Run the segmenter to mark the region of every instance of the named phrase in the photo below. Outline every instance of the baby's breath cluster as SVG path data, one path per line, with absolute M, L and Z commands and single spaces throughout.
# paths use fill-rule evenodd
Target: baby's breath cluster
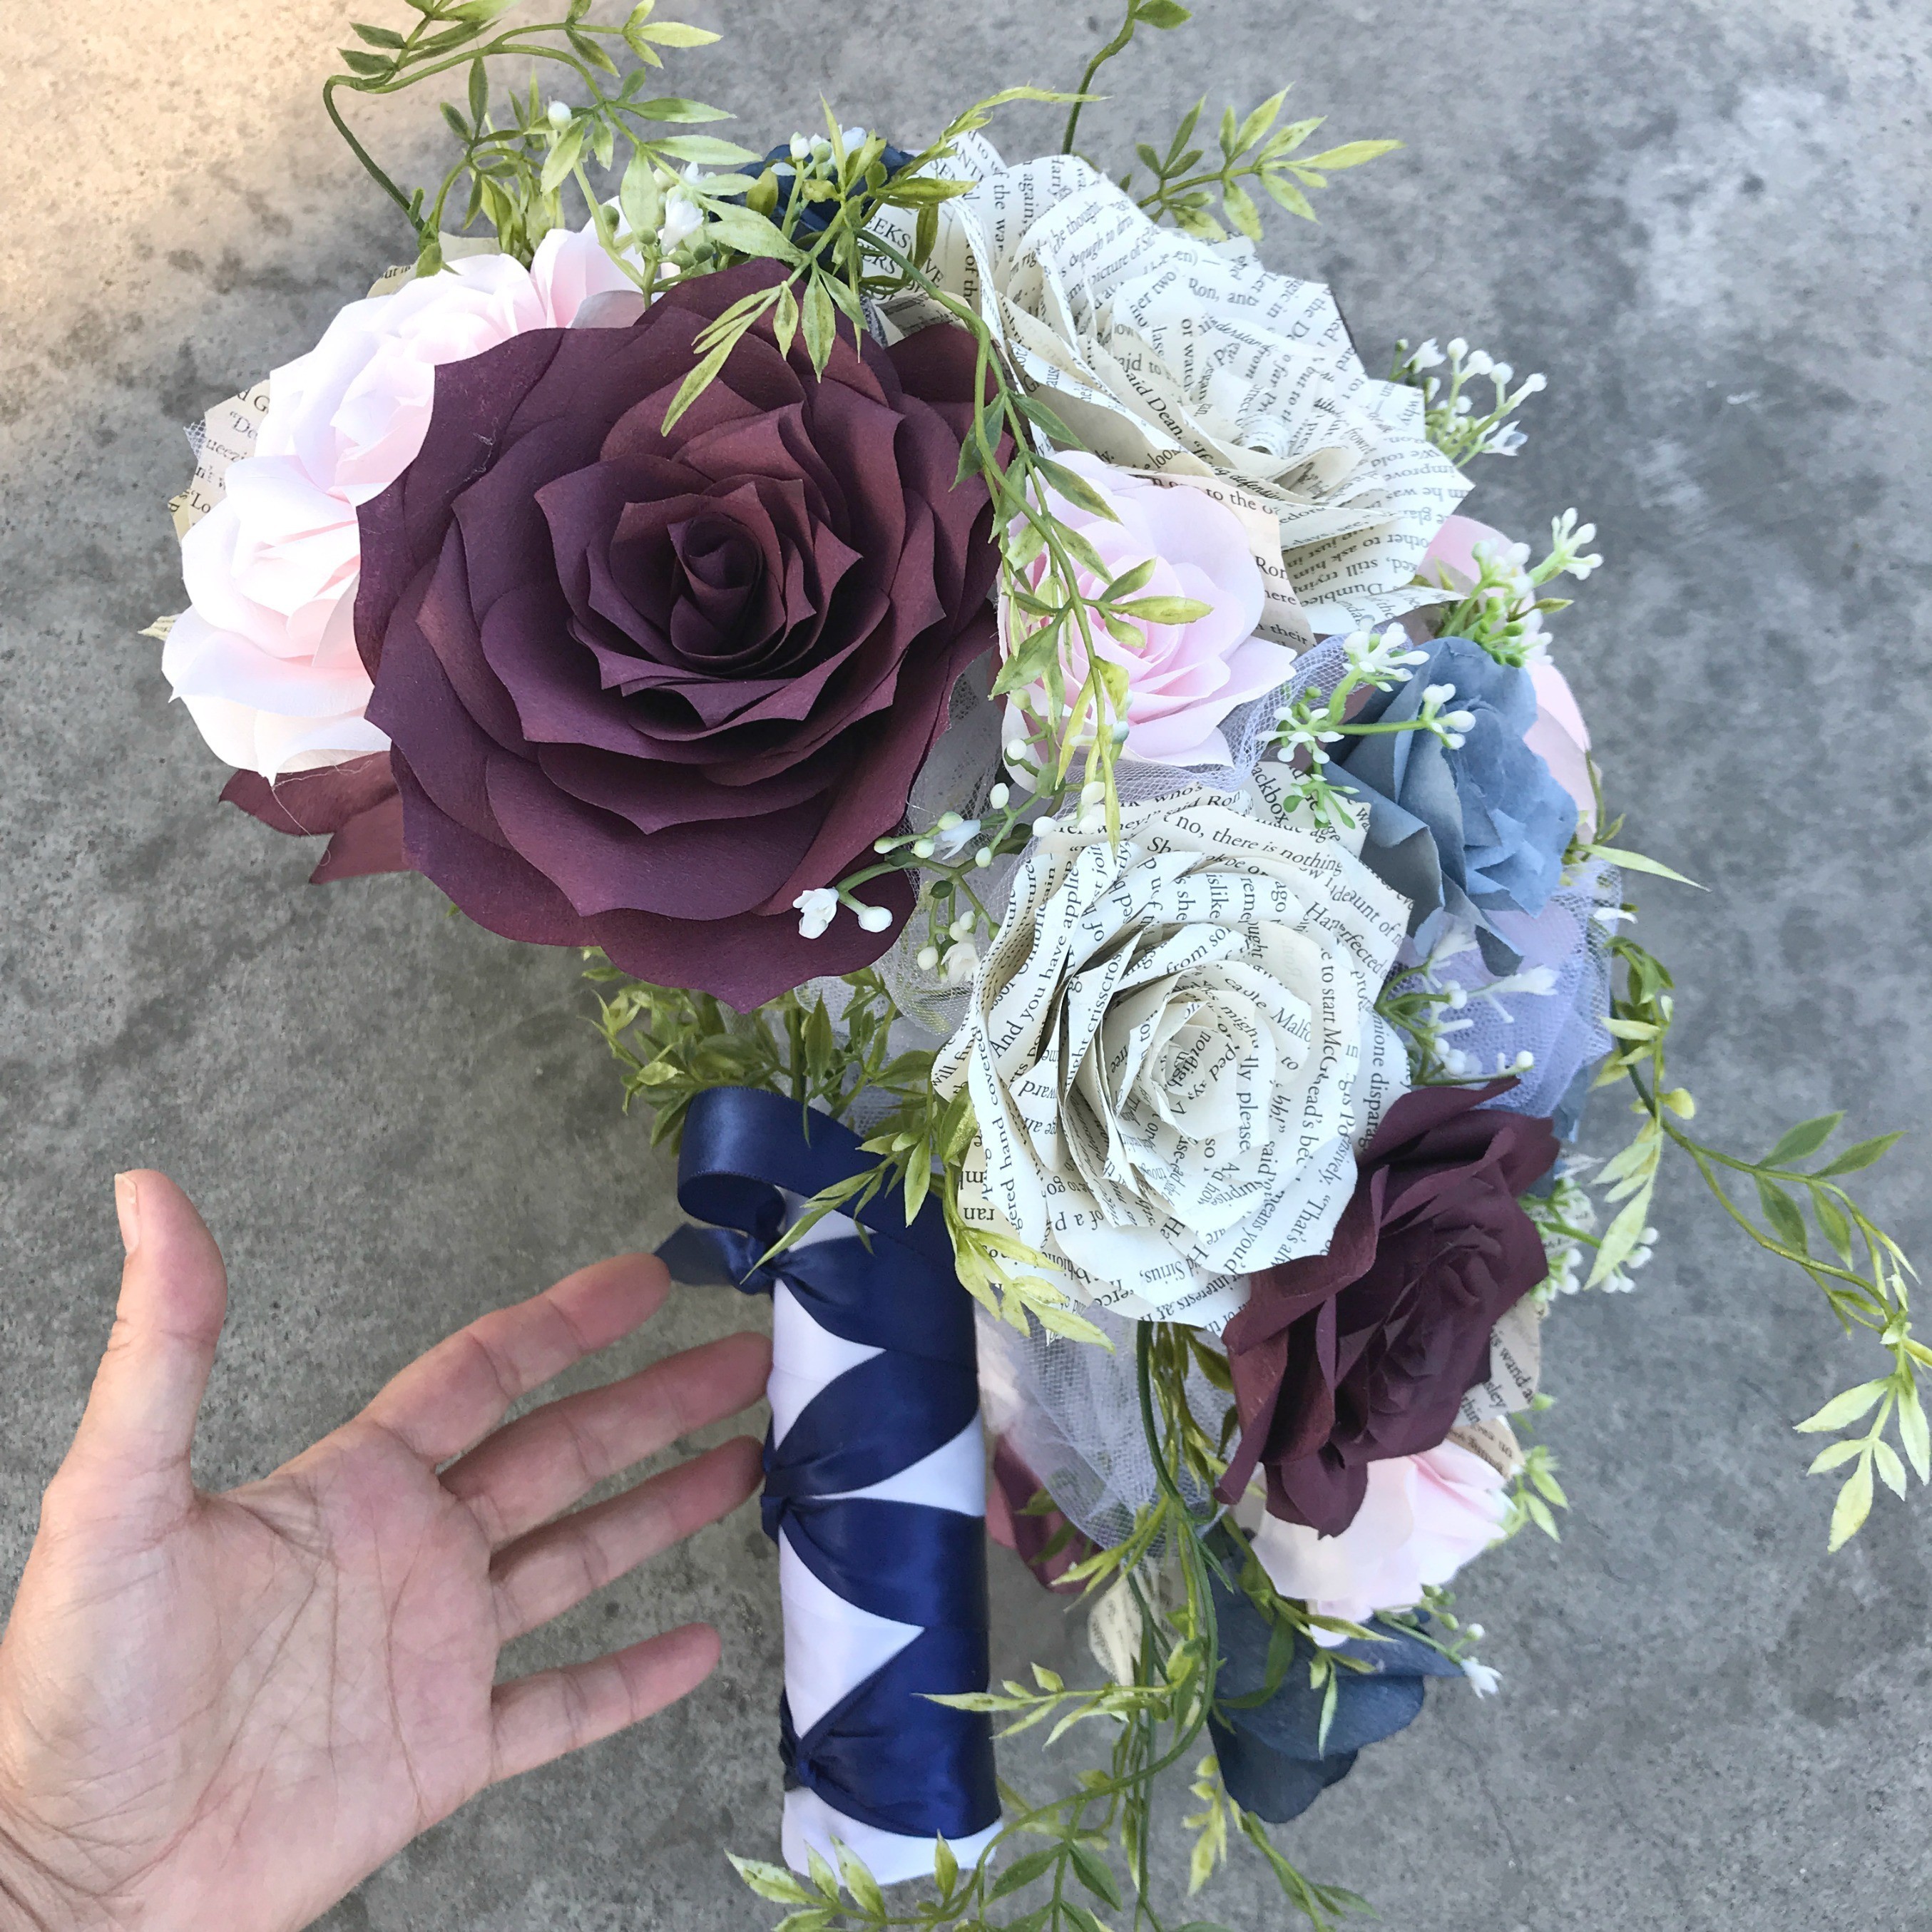
M 1450 749 L 1459 749 L 1475 719 L 1466 710 L 1448 709 L 1457 694 L 1453 684 L 1438 683 L 1425 687 L 1420 712 L 1414 718 L 1360 724 L 1348 718 L 1351 698 L 1368 690 L 1388 691 L 1412 680 L 1415 666 L 1429 660 L 1400 625 L 1390 625 L 1381 632 L 1362 632 L 1346 638 L 1344 675 L 1326 698 L 1302 692 L 1279 710 L 1268 747 L 1294 774 L 1282 801 L 1284 812 L 1305 806 L 1320 826 L 1354 826 L 1356 822 L 1346 794 L 1328 780 L 1324 770 L 1331 760 L 1327 747 L 1347 737 L 1426 730 Z
M 1438 563 L 1424 580 L 1459 592 L 1458 600 L 1443 608 L 1438 618 L 1442 634 L 1466 637 L 1479 644 L 1501 663 L 1521 668 L 1544 661 L 1549 654 L 1545 616 L 1568 608 L 1571 600 L 1544 596 L 1543 588 L 1564 574 L 1583 581 L 1603 564 L 1602 555 L 1586 550 L 1597 534 L 1594 523 L 1580 523 L 1574 506 L 1552 521 L 1550 550 L 1541 561 L 1532 566 L 1528 544 L 1480 540 L 1471 547 L 1478 576 L 1472 585 L 1455 578 Z
M 1398 340 L 1391 380 L 1421 389 L 1425 401 L 1426 429 L 1431 441 L 1454 462 L 1460 464 L 1480 454 L 1514 455 L 1527 440 L 1522 430 L 1508 419 L 1523 402 L 1547 386 L 1544 374 L 1531 374 L 1513 389 L 1514 367 L 1470 346 L 1460 336 L 1449 342 L 1446 354 L 1432 338 L 1413 348 L 1406 340 Z M 1490 408 L 1481 410 L 1465 386 L 1486 377 L 1494 387 Z M 1446 376 L 1431 373 L 1447 365 Z

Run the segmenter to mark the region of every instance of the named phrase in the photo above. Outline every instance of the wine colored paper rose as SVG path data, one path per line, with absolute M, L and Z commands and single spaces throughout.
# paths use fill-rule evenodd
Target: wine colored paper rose
M 375 682 L 368 716 L 392 740 L 407 860 L 492 931 L 540 944 L 601 945 L 626 970 L 752 1006 L 816 974 L 853 970 L 878 956 L 911 907 L 911 886 L 898 874 L 869 889 L 881 914 L 875 930 L 842 910 L 820 937 L 805 937 L 794 902 L 843 876 L 898 819 L 961 670 L 992 644 L 991 506 L 982 484 L 956 480 L 976 380 L 971 338 L 939 327 L 884 350 L 842 332 L 822 380 L 813 376 L 802 338 L 781 353 L 767 321 L 751 332 L 668 434 L 662 427 L 710 320 L 780 272 L 762 262 L 680 284 L 628 328 L 536 332 L 441 372 L 422 453 L 394 487 L 363 508 L 357 634 Z
M 979 180 L 974 193 L 941 205 L 933 265 L 941 288 L 978 304 L 1022 373 L 1096 455 L 1129 468 L 1223 477 L 1268 501 L 1277 514 L 1288 574 L 1317 634 L 1356 631 L 1442 598 L 1414 580 L 1432 536 L 1468 490 L 1468 479 L 1427 440 L 1421 392 L 1368 376 L 1328 289 L 1266 270 L 1245 242 L 1213 244 L 1153 221 L 1124 190 L 1076 157 L 1057 154 L 1008 168 L 982 136 L 966 136 L 942 168 L 949 176 Z M 916 320 L 938 308 L 918 292 L 896 298 L 892 312 Z
M 551 231 L 528 268 L 502 254 L 476 254 L 340 310 L 314 349 L 272 374 L 265 412 L 231 409 L 226 422 L 242 441 L 218 485 L 220 497 L 184 532 L 182 566 L 191 608 L 173 621 L 163 654 L 163 670 L 213 750 L 226 761 L 268 781 L 382 753 L 387 740 L 364 717 L 370 683 L 356 646 L 352 610 L 359 561 L 357 508 L 388 487 L 416 456 L 429 422 L 435 370 L 534 328 L 569 326 L 592 295 L 633 286 L 590 229 Z M 304 814 L 304 828 L 335 830 Z
M 1146 623 L 1143 646 L 1131 649 L 1099 629 L 1096 648 L 1127 671 L 1126 755 L 1180 765 L 1227 764 L 1231 754 L 1218 725 L 1235 706 L 1272 691 L 1288 677 L 1297 652 L 1256 634 L 1266 605 L 1265 584 L 1240 517 L 1196 489 L 1168 485 L 1116 468 L 1083 452 L 1067 452 L 1056 460 L 1087 481 L 1114 513 L 1112 520 L 1048 490 L 1048 510 L 1089 541 L 1107 569 L 1103 578 L 1077 572 L 1081 592 L 1091 597 L 1137 566 L 1151 563 L 1154 572 L 1136 596 L 1190 600 L 1208 606 L 1207 614 L 1184 624 Z M 1088 673 L 1084 652 L 1076 633 L 1062 652 L 1066 689 L 1077 692 Z M 1042 555 L 1022 573 L 1036 590 L 1043 584 L 1048 567 Z M 1031 688 L 1036 715 L 1051 716 L 1044 682 Z M 1010 640 L 1016 614 L 1009 605 L 1004 622 Z
M 1402 934 L 1406 910 L 1334 834 L 1244 815 L 1224 795 L 1198 788 L 1123 811 L 1118 848 L 1105 835 L 1058 826 L 1036 838 L 1022 862 L 1000 929 L 975 976 L 967 1019 L 934 1064 L 934 1087 L 944 1096 L 968 1088 L 980 1134 L 959 1192 L 960 1212 L 1036 1250 L 1073 1296 L 1124 1312 L 1216 1324 L 1240 1304 L 1249 1270 L 1323 1250 L 1354 1184 L 1356 1142 L 1406 1076 L 1401 1049 L 1374 1004 Z
M 1552 1166 L 1559 1149 L 1548 1121 L 1481 1106 L 1508 1085 L 1497 1082 L 1480 1088 L 1424 1088 L 1404 1095 L 1390 1108 L 1358 1160 L 1360 1178 L 1327 1249 L 1256 1274 L 1246 1306 L 1224 1334 L 1242 1433 L 1220 1491 L 1225 1502 L 1240 1498 L 1258 1465 L 1265 1468 L 1269 1513 L 1334 1537 L 1348 1528 L 1364 1502 L 1371 1462 L 1430 1450 L 1445 1439 L 1466 1392 L 1490 1376 L 1490 1329 L 1547 1271 L 1541 1240 L 1518 1197 Z
M 1363 1623 L 1378 1611 L 1408 1609 L 1420 1603 L 1425 1587 L 1447 1585 L 1465 1564 L 1499 1539 L 1506 1514 L 1504 1476 L 1483 1458 L 1450 1441 L 1418 1454 L 1370 1463 L 1362 1505 L 1344 1531 L 1331 1537 L 1263 1511 L 1250 1528 L 1250 1546 L 1277 1590 L 1321 1615 Z

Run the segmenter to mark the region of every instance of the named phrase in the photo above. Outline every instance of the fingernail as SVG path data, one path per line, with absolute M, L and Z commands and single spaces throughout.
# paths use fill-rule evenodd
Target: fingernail
M 132 1173 L 120 1173 L 115 1176 L 115 1194 L 117 1217 L 125 1252 L 132 1254 L 139 1240 L 140 1224 L 137 1184 Z

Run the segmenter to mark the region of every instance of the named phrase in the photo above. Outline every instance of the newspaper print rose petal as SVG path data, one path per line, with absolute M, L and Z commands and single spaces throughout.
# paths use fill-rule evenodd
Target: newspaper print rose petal
M 967 1219 L 1009 1230 L 1041 1253 L 1057 1280 L 1076 1298 L 1130 1313 L 1219 1325 L 1242 1304 L 1246 1273 L 1322 1249 L 1354 1184 L 1354 1149 L 1404 1083 L 1400 1046 L 1373 1005 L 1406 928 L 1406 904 L 1372 875 L 1336 833 L 1282 822 L 1267 795 L 1250 816 L 1225 795 L 1200 788 L 1123 812 L 1120 843 L 1059 826 L 1036 838 L 1022 862 L 1005 920 L 976 975 L 967 1020 L 941 1054 L 934 1078 L 942 1095 L 969 1090 L 980 1130 L 960 1198 Z

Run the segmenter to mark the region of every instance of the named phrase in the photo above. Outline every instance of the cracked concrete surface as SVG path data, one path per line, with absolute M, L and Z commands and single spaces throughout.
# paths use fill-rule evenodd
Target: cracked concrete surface
M 106 1332 L 116 1268 L 110 1173 L 162 1164 L 196 1194 L 230 1256 L 234 1300 L 202 1436 L 201 1478 L 222 1485 L 268 1466 L 340 1419 L 398 1365 L 466 1318 L 670 1225 L 668 1179 L 586 1028 L 572 958 L 495 940 L 407 878 L 308 890 L 302 853 L 214 802 L 223 776 L 166 694 L 142 626 L 181 600 L 164 501 L 185 470 L 180 423 L 298 351 L 403 244 L 322 118 L 316 90 L 351 14 L 334 0 L 13 0 L 0 14 L 0 96 L 20 155 L 0 234 L 0 1078 L 6 1292 L 0 1296 L 0 1589 L 10 1586 Z M 1646 891 L 1643 932 L 1678 974 L 1682 1070 L 1719 1140 L 1750 1148 L 1792 1118 L 1842 1106 L 1862 1130 L 1922 1130 L 1866 1191 L 1907 1247 L 1932 1251 L 1924 1193 L 1932 832 L 1927 122 L 1932 27 L 1919 0 L 1604 0 L 1598 6 L 1202 0 L 1196 27 L 1133 50 L 1090 130 L 1120 160 L 1203 91 L 1251 100 L 1286 80 L 1339 136 L 1399 134 L 1407 150 L 1337 184 L 1316 229 L 1276 221 L 1268 258 L 1333 280 L 1372 364 L 1396 334 L 1460 334 L 1551 378 L 1522 456 L 1482 467 L 1472 509 L 1528 535 L 1573 502 L 1598 520 L 1609 563 L 1556 628 L 1633 839 L 1712 887 Z M 1367 1894 L 1390 1932 L 1900 1932 L 1932 1926 L 1932 1498 L 1889 1499 L 1847 1552 L 1824 1553 L 1829 1494 L 1789 1426 L 1875 1360 L 1837 1332 L 1809 1284 L 1759 1259 L 1681 1174 L 1659 1198 L 1666 1244 L 1634 1294 L 1564 1304 L 1550 1339 L 1548 1430 L 1574 1503 L 1562 1548 L 1526 1538 L 1471 1572 L 1462 1594 L 1505 1689 L 1484 1702 L 1449 1690 L 1282 1838 L 1309 1870 Z M 724 1632 L 724 1665 L 688 1702 L 634 1732 L 482 1797 L 376 1874 L 324 1922 L 331 1932 L 694 1932 L 766 1923 L 721 1854 L 775 1855 L 775 1564 L 747 1510 L 518 1646 L 524 1668 L 704 1615 Z M 760 142 L 814 123 L 821 92 L 844 116 L 917 136 L 966 99 L 1014 81 L 1070 85 L 1095 26 L 1084 5 L 694 0 L 668 10 L 725 30 L 724 46 L 676 58 L 677 85 L 736 109 Z M 1078 1626 L 1003 1569 L 1000 1649 L 1077 1661 Z M 627 1354 L 665 1352 L 752 1316 L 734 1298 L 688 1292 Z M 1197 1907 L 1239 1929 L 1288 1922 L 1264 1877 L 1244 1860 Z M 425 161 L 440 128 L 426 103 L 392 106 L 375 126 L 387 152 Z M 1036 111 L 1004 124 L 1012 152 L 1048 144 Z

